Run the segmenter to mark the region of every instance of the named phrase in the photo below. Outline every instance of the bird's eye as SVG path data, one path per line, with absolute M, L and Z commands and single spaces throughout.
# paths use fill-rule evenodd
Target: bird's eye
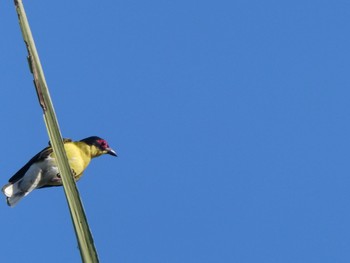
M 108 143 L 104 140 L 98 140 L 97 143 L 98 141 L 98 145 L 101 149 L 105 150 L 103 149 L 109 148 L 109 147 Z

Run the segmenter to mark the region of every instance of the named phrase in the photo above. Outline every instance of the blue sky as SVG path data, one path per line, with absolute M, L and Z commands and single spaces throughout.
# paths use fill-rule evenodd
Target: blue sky
M 346 1 L 181 1 L 170 1 L 25 1 L 25 5 L 63 135 L 77 140 L 93 135 L 105 138 L 118 153 L 118 158 L 104 156 L 92 161 L 78 185 L 101 262 L 201 263 L 228 262 L 251 263 L 350 262 L 350 190 L 350 139 L 350 51 L 350 3 Z M 0 137 L 4 139 L 0 158 L 0 176 L 2 185 L 35 154 L 47 145 L 48 138 L 26 61 L 26 53 L 12 1 L 2 1 L 0 11 L 1 124 Z M 62 188 L 36 190 L 13 208 L 6 207 L 5 197 L 0 205 L 2 241 L 1 256 L 3 262 L 80 262 L 80 256 Z

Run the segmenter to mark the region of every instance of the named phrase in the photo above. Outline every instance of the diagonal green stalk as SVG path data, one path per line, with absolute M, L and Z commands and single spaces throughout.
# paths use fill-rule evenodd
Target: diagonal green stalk
M 23 38 L 27 48 L 28 54 L 28 60 L 31 72 L 34 78 L 34 83 L 37 93 L 39 102 L 43 110 L 44 118 L 48 133 L 54 153 L 55 153 L 58 166 L 61 176 L 66 197 L 78 242 L 83 263 L 94 263 L 99 262 L 97 254 L 87 220 L 73 176 L 72 172 L 69 165 L 63 143 L 58 123 L 48 89 L 43 71 L 32 35 L 26 15 L 23 5 L 22 0 L 15 0 L 15 5 L 19 20 L 20 27 L 22 32 Z

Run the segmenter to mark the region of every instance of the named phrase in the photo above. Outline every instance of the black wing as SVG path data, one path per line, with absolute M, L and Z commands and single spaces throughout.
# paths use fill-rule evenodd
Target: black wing
M 10 184 L 11 183 L 13 183 L 17 181 L 23 177 L 28 170 L 30 166 L 34 163 L 42 160 L 48 157 L 52 152 L 53 151 L 51 147 L 47 147 L 37 154 L 31 159 L 18 171 L 9 179 Z

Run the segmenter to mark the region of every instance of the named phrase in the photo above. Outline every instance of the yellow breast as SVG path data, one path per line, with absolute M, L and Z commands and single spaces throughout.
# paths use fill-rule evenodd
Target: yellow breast
M 76 179 L 79 179 L 82 174 L 90 162 L 91 160 L 91 156 L 88 148 L 90 148 L 91 147 L 86 148 L 82 145 L 76 142 L 70 142 L 64 144 L 64 148 L 65 148 L 70 167 L 73 171 L 74 175 Z M 54 152 L 51 157 L 55 158 Z

